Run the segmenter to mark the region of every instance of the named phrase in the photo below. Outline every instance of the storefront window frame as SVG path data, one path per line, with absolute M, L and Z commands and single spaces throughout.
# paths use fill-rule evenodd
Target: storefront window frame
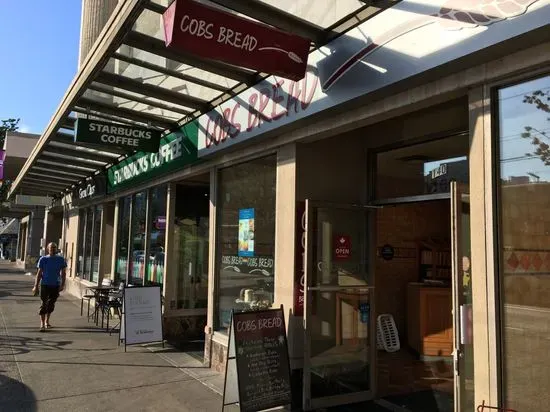
M 78 212 L 79 220 L 78 225 L 79 229 L 77 239 L 77 276 L 84 280 L 93 283 L 98 283 L 99 279 L 99 271 L 96 278 L 94 280 L 93 267 L 94 250 L 97 242 L 97 249 L 101 254 L 100 247 L 102 227 L 103 211 L 102 205 L 97 204 L 80 207 Z M 94 230 L 96 221 L 99 214 L 99 239 L 95 239 L 98 237 Z M 89 242 L 87 242 L 87 234 L 90 230 Z M 82 262 L 78 259 L 82 254 Z M 89 218 L 91 212 L 91 219 Z M 86 263 L 88 258 L 88 264 Z
M 139 193 L 144 193 L 145 199 L 145 243 L 144 247 L 145 257 L 149 255 L 151 230 L 152 225 L 150 221 L 152 218 L 152 194 L 155 189 L 159 189 L 164 187 L 165 203 L 166 210 L 168 211 L 168 185 L 164 183 L 146 188 L 118 197 L 117 199 L 119 207 L 119 217 L 117 220 L 117 227 L 114 229 L 118 232 L 117 239 L 117 244 L 115 256 L 115 263 L 118 259 L 119 255 L 119 250 L 118 246 L 121 240 L 119 236 L 124 235 L 128 237 L 126 272 L 124 278 L 117 279 L 119 283 L 123 281 L 126 286 L 132 279 L 130 269 L 130 263 L 132 251 L 131 241 L 132 231 L 135 215 L 136 195 Z M 128 230 L 125 234 L 120 231 L 119 231 L 121 223 L 120 214 L 120 208 L 124 206 L 124 199 L 130 196 L 129 209 L 129 224 Z M 144 271 L 144 275 L 142 281 L 136 286 L 144 286 L 148 284 L 147 280 L 149 275 L 148 270 L 149 265 L 145 264 Z M 166 273 L 164 272 L 162 281 L 159 285 L 162 290 L 165 280 Z M 164 247 L 166 251 L 166 237 Z
M 275 216 L 277 206 L 276 202 L 278 189 L 277 184 L 278 156 L 278 150 L 271 150 L 266 152 L 242 158 L 219 165 L 213 168 L 215 189 L 211 193 L 211 201 L 214 200 L 215 206 L 214 221 L 210 221 L 210 225 L 214 225 L 214 239 L 211 240 L 211 252 L 213 259 L 211 271 L 212 286 L 209 287 L 213 294 L 212 305 L 209 305 L 208 312 L 212 320 L 212 330 L 214 335 L 219 337 L 224 343 L 228 336 L 228 332 L 221 326 L 219 321 L 220 299 L 220 283 L 219 269 L 221 265 L 221 261 L 220 257 L 221 251 L 218 242 L 221 235 L 220 215 L 219 200 L 221 192 L 220 187 L 220 171 L 233 167 L 257 160 L 270 157 L 275 157 L 275 172 L 276 176 L 275 185 Z M 275 264 L 273 275 L 274 291 L 277 287 L 277 267 Z M 274 240 L 274 264 L 275 262 L 277 240 L 275 229 Z
M 491 187 L 493 195 L 490 204 L 494 218 L 493 231 L 493 241 L 491 247 L 494 258 L 494 281 L 495 287 L 494 296 L 488 296 L 487 304 L 493 306 L 495 314 L 493 323 L 488 330 L 489 334 L 494 333 L 495 339 L 494 346 L 496 358 L 496 384 L 498 404 L 503 407 L 507 406 L 506 391 L 506 386 L 505 350 L 503 342 L 505 338 L 504 303 L 504 292 L 503 278 L 501 274 L 504 268 L 504 244 L 502 222 L 503 217 L 502 198 L 501 172 L 500 163 L 501 158 L 500 123 L 500 116 L 499 91 L 550 76 L 550 69 L 548 67 L 509 77 L 487 85 L 485 89 L 489 97 L 490 117 L 490 149 Z

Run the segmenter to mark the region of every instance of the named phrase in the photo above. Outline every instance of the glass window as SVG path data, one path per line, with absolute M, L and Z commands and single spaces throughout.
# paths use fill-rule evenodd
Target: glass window
M 101 232 L 102 206 L 96 206 L 94 211 L 93 226 L 93 243 L 91 251 L 92 258 L 91 277 L 90 281 L 96 282 L 98 281 L 99 271 L 100 240 Z
M 173 253 L 172 257 L 177 272 L 176 301 L 170 305 L 176 309 L 187 309 L 206 308 L 208 299 L 208 265 L 209 231 L 209 187 L 193 187 L 177 185 L 176 190 L 176 198 Z
M 132 209 L 130 244 L 131 252 L 130 254 L 129 283 L 138 285 L 142 285 L 144 281 L 145 269 L 145 249 L 146 227 L 146 215 L 147 193 L 146 191 L 134 194 L 131 211 Z
M 79 210 L 79 235 L 77 251 L 78 255 L 77 272 L 81 278 L 97 283 L 99 272 L 99 252 L 101 233 L 102 206 L 95 206 Z
M 270 308 L 273 302 L 274 284 L 275 221 L 276 177 L 276 156 L 269 156 L 219 171 L 217 213 L 217 255 L 216 267 L 218 279 L 218 326 L 224 330 L 229 326 L 231 310 L 249 310 Z
M 520 411 L 548 410 L 548 383 L 550 379 L 550 284 L 550 137 L 550 76 L 534 80 L 498 90 L 498 114 L 499 166 L 500 171 L 498 204 L 500 209 L 499 245 L 500 253 L 499 279 L 501 298 L 501 348 L 503 403 L 506 407 Z
M 377 156 L 376 199 L 384 199 L 441 193 L 449 193 L 451 179 L 467 185 L 469 181 L 469 166 L 467 156 L 469 149 L 469 134 L 462 134 L 380 153 Z
M 131 196 L 127 196 L 119 200 L 118 215 L 117 240 L 117 252 L 115 275 L 115 283 L 126 282 L 127 264 L 128 258 L 129 234 L 131 206 Z
M 166 202 L 167 190 L 166 186 L 151 189 L 150 210 L 150 221 L 149 250 L 149 258 L 147 274 L 145 284 L 161 285 L 163 283 L 164 265 L 165 252 L 166 214 Z
M 85 210 L 86 222 L 85 221 L 84 243 L 84 266 L 82 274 L 83 279 L 91 280 L 91 257 L 92 237 L 93 209 L 89 208 Z
M 84 236 L 85 231 L 85 227 L 86 211 L 82 209 L 79 211 L 78 236 L 78 242 L 77 251 L 78 255 L 77 266 L 77 274 L 82 277 L 84 270 L 84 254 L 85 234 Z

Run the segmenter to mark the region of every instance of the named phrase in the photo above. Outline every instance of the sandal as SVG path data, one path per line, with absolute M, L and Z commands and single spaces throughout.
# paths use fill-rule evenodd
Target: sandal
M 46 328 L 44 325 L 41 325 L 40 330 L 40 332 L 45 332 Z
M 51 329 L 52 327 L 52 325 L 48 323 L 47 322 L 46 327 L 47 329 Z

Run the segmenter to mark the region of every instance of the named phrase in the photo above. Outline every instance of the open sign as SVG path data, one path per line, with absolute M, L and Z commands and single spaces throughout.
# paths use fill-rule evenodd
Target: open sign
M 350 258 L 351 254 L 351 237 L 348 235 L 337 235 L 334 239 L 333 247 L 334 249 L 334 258 L 338 260 L 345 260 Z

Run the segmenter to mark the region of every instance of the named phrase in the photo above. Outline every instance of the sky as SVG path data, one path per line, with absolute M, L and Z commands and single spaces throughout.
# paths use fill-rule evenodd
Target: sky
M 2 54 L 0 61 L 0 119 L 12 118 L 20 118 L 20 131 L 41 134 L 49 122 L 77 71 L 81 12 L 81 0 L 0 0 L 0 50 Z

